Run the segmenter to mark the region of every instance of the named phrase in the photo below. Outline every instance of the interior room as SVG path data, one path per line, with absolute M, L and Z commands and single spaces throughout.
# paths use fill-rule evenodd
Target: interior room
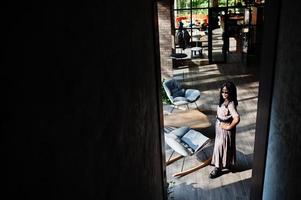
M 139 0 L 127 1 L 90 0 L 86 1 L 32 1 L 20 2 L 6 1 L 2 7 L 2 53 L 0 81 L 2 103 L 1 108 L 1 162 L 2 199 L 41 199 L 45 200 L 68 199 L 138 199 L 155 200 L 180 199 L 250 199 L 254 200 L 297 199 L 301 196 L 299 186 L 300 174 L 300 112 L 299 101 L 301 97 L 300 82 L 301 69 L 300 50 L 299 6 L 294 1 L 240 1 L 226 1 L 216 0 L 198 7 L 197 0 L 188 1 L 197 9 L 191 9 L 185 4 L 175 4 L 172 0 L 143 1 Z M 241 171 L 226 173 L 214 179 L 208 177 L 213 166 L 207 165 L 177 179 L 172 180 L 174 173 L 181 171 L 183 158 L 167 166 L 169 156 L 165 142 L 164 118 L 167 113 L 177 114 L 187 109 L 204 113 L 197 116 L 205 122 L 196 130 L 211 140 L 214 136 L 213 123 L 220 84 L 227 79 L 234 81 L 237 86 L 238 108 L 242 118 L 237 127 L 237 157 Z M 200 93 L 192 91 L 194 100 L 173 109 L 171 105 L 163 104 L 162 81 L 172 77 L 190 89 L 198 89 Z M 206 147 L 201 146 L 200 157 L 204 162 L 210 155 L 212 143 L 204 137 Z M 190 40 L 175 40 L 181 26 L 190 34 Z M 196 164 L 200 160 L 190 156 L 185 163 Z M 177 122 L 170 117 L 170 123 Z M 230 91 L 221 91 L 225 94 Z
M 158 9 L 161 69 L 161 78 L 164 89 L 163 94 L 163 105 L 166 169 L 169 199 L 223 199 L 227 194 L 226 199 L 249 199 L 250 196 L 255 135 L 259 81 L 259 65 L 262 31 L 264 2 L 234 1 L 184 1 L 176 0 L 170 2 L 166 1 L 158 2 Z M 218 103 L 220 85 L 226 81 L 231 81 L 237 85 L 238 110 L 241 116 L 240 123 L 237 127 L 236 136 L 236 167 L 236 171 L 223 170 L 224 175 L 214 180 L 210 179 L 209 175 L 213 167 L 210 160 L 213 152 L 215 135 L 216 107 Z M 203 149 L 190 156 L 180 150 L 169 137 L 177 128 L 188 127 L 211 140 Z M 169 81 L 174 79 L 184 88 L 188 88 L 199 92 L 197 99 L 188 104 L 175 102 L 170 95 L 175 88 L 166 89 Z M 188 31 L 189 39 L 185 41 L 185 31 Z M 181 160 L 178 155 L 186 155 Z M 195 135 L 192 140 L 196 141 Z

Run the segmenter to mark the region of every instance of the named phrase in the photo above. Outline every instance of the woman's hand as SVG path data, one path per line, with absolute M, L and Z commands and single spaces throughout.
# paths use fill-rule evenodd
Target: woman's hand
M 220 125 L 221 128 L 226 130 L 230 130 L 236 127 L 236 125 L 240 122 L 240 118 L 241 117 L 238 116 L 234 117 L 231 123 L 227 123 L 221 122 Z
M 231 129 L 230 124 L 231 123 L 227 123 L 221 122 L 220 125 L 221 128 L 226 130 L 230 130 Z

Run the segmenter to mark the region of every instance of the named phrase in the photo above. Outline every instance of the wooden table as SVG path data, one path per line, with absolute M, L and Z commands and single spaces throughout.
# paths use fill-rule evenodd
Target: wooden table
M 194 129 L 198 129 L 207 128 L 211 126 L 211 124 L 207 116 L 198 110 L 194 109 L 196 110 L 191 110 L 175 112 L 172 113 L 167 115 L 164 115 L 164 126 L 168 126 L 177 127 L 187 126 Z

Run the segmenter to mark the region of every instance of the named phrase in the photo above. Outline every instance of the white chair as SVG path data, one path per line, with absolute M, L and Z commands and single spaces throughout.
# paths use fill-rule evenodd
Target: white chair
M 180 155 L 171 159 L 166 162 L 166 165 L 168 165 L 182 158 L 182 157 L 195 155 L 198 152 L 204 148 L 206 144 L 210 142 L 210 138 L 207 137 L 201 133 L 188 127 L 180 127 L 168 133 L 164 133 L 165 137 L 165 141 L 167 145 L 171 147 L 174 151 L 178 153 Z M 175 174 L 173 176 L 177 177 L 181 177 L 202 168 L 210 164 L 211 160 L 211 157 L 207 159 L 202 163 L 194 167 L 188 169 Z

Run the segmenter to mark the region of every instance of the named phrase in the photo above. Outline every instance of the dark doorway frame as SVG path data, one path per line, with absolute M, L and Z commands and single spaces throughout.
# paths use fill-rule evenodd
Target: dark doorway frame
M 272 103 L 273 87 L 274 83 L 275 69 L 275 64 L 277 57 L 277 50 L 278 34 L 279 26 L 280 8 L 281 4 L 279 0 L 275 1 L 266 1 L 264 10 L 265 14 L 264 13 L 263 39 L 263 43 L 260 64 L 259 92 L 258 97 L 258 105 L 256 123 L 255 137 L 254 152 L 253 164 L 252 179 L 252 185 L 250 199 L 253 200 L 262 199 L 264 181 L 266 160 L 268 141 L 270 121 L 270 115 Z
M 262 199 L 265 170 L 266 158 L 268 142 L 269 130 L 270 114 L 272 102 L 275 68 L 275 63 L 277 56 L 277 45 L 279 24 L 280 10 L 280 6 L 281 2 L 277 0 L 277 1 L 265 1 L 264 18 L 264 26 L 263 41 L 264 41 L 260 57 L 259 70 L 260 74 L 259 83 L 258 103 L 257 112 L 256 125 L 255 136 L 254 153 L 252 173 L 252 181 L 250 199 L 253 200 Z M 163 171 L 166 167 L 163 162 Z M 165 184 L 167 179 L 163 180 Z M 162 115 L 161 117 L 161 124 L 162 122 Z

